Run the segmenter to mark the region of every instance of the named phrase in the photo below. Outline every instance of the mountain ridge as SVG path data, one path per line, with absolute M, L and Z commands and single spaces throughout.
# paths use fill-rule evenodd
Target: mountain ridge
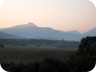
M 67 40 L 80 41 L 82 37 L 85 37 L 87 32 L 85 34 L 81 34 L 77 31 L 65 31 L 67 32 L 64 31 L 56 30 L 49 27 L 40 27 L 36 25 L 33 23 L 29 23 L 27 24 L 14 26 L 9 28 L 0 29 L 0 31 L 2 31 L 6 33 L 14 35 L 25 38 L 29 38 L 42 39 L 46 39 L 61 40 L 62 39 Z M 86 36 L 91 36 L 89 35 L 88 35 Z M 91 31 L 93 31 L 92 29 Z
M 96 27 L 92 29 L 83 34 L 84 37 L 89 36 L 96 36 Z

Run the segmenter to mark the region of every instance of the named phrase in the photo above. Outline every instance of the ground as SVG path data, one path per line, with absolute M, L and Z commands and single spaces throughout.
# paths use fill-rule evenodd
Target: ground
M 25 62 L 39 61 L 45 58 L 55 58 L 63 60 L 64 58 L 64 60 L 68 58 L 68 57 L 76 52 L 77 48 L 61 48 L 63 49 L 57 48 L 0 48 L 0 61 L 5 62 L 12 62 L 13 61 L 17 63 L 20 62 L 22 62 L 27 63 Z

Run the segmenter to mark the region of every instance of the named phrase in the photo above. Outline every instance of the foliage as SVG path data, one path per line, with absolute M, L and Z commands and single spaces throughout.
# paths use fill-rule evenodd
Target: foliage
M 70 70 L 69 66 L 65 63 L 59 60 L 55 59 L 48 58 L 46 59 L 45 59 L 41 62 L 37 62 L 26 64 L 24 64 L 20 63 L 22 64 L 8 63 L 3 63 L 1 64 L 4 69 L 11 72 L 70 72 Z
M 63 62 L 64 61 L 61 61 L 57 59 L 51 59 L 53 58 L 50 59 L 46 58 L 48 59 L 44 59 L 41 65 L 41 72 L 70 72 L 70 68 L 68 64 Z
M 87 55 L 89 54 L 79 55 L 76 54 L 72 56 L 69 58 L 68 64 L 70 65 L 72 72 L 86 72 L 92 70 L 94 68 L 96 60 L 94 57 Z
M 81 42 L 79 46 L 79 51 L 78 49 L 79 53 L 90 53 L 90 55 L 96 55 L 96 37 L 85 37 L 87 38 L 83 38 L 81 41 Z
M 74 56 L 71 56 L 70 60 L 69 58 L 69 63 L 71 66 L 72 68 L 73 66 L 73 72 L 76 72 L 74 71 L 79 72 L 86 72 L 92 70 L 94 68 L 96 61 L 96 37 L 87 37 L 82 39 L 77 52 Z

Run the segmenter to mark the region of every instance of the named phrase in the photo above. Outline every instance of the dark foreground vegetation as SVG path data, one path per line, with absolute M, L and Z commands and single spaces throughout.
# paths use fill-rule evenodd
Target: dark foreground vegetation
M 2 67 L 6 70 L 10 72 L 87 72 L 94 68 L 96 60 L 96 37 L 87 37 L 82 39 L 80 44 L 78 50 L 70 56 L 69 56 L 64 60 L 65 59 L 51 58 L 46 58 L 42 60 L 33 62 L 25 63 L 25 64 L 23 63 L 19 63 L 11 62 L 7 63 L 9 62 L 5 63 L 7 62 L 1 62 Z

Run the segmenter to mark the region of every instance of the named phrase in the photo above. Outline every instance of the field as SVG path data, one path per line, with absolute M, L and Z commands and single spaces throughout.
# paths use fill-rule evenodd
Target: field
M 64 60 L 68 58 L 70 55 L 74 54 L 79 44 L 79 42 L 75 41 L 71 41 L 59 40 L 55 40 L 39 39 L 0 39 L 0 61 L 5 62 L 17 62 L 15 63 L 23 62 L 25 63 L 35 61 L 41 61 L 42 59 L 49 58 L 55 58 Z
M 52 58 L 63 59 L 61 60 L 65 59 L 64 60 L 66 59 L 71 55 L 75 53 L 76 49 L 77 48 L 61 48 L 63 49 L 57 48 L 0 48 L 0 61 L 5 62 L 17 62 L 15 63 L 24 62 L 25 63 L 35 61 L 39 61 L 45 58 Z
M 2 68 L 3 68 L 8 71 L 17 72 L 86 72 L 90 70 L 95 66 L 96 60 L 96 46 L 92 43 L 96 42 L 94 40 L 94 38 L 92 38 L 92 42 L 88 36 L 88 39 L 83 39 L 86 41 L 83 41 L 79 44 L 79 42 L 67 41 L 59 41 L 43 40 L 1 40 L 2 43 L 0 45 L 0 59 Z M 90 46 L 90 50 L 89 48 Z M 82 43 L 83 42 L 85 43 Z M 90 44 L 87 44 L 88 43 Z M 79 46 L 79 49 L 78 47 Z M 18 70 L 20 71 L 17 71 Z

